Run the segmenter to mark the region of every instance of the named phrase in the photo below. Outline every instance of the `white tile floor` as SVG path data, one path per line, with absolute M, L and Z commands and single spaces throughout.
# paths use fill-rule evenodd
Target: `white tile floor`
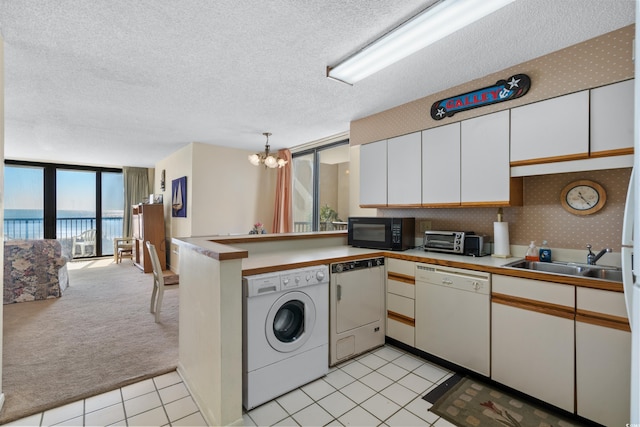
M 397 426 L 453 426 L 449 422 L 428 411 L 431 405 L 422 399 L 425 393 L 451 376 L 452 372 L 391 346 L 387 345 L 332 368 L 328 375 L 243 414 L 245 426 L 316 426 L 320 425 Z M 206 426 L 205 421 L 177 372 L 173 372 L 97 396 L 79 401 L 10 423 L 11 426 L 108 426 Z

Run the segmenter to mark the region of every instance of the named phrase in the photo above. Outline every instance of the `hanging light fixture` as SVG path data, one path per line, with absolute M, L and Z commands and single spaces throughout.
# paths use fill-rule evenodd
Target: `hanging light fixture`
M 253 154 L 248 156 L 248 159 L 253 165 L 258 166 L 261 164 L 265 164 L 265 167 L 274 168 L 280 168 L 284 166 L 287 162 L 287 161 L 277 156 L 270 154 L 269 136 L 271 136 L 271 133 L 266 132 L 262 134 L 267 138 L 264 153 L 259 153 Z

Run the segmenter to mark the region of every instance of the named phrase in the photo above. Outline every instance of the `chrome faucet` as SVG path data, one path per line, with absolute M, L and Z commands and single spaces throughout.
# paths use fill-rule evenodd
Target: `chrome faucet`
M 596 265 L 596 263 L 605 253 L 610 252 L 613 250 L 610 248 L 605 248 L 601 250 L 598 254 L 594 254 L 591 250 L 592 246 L 591 244 L 587 244 L 586 246 L 588 250 L 587 259 L 587 264 L 590 265 Z

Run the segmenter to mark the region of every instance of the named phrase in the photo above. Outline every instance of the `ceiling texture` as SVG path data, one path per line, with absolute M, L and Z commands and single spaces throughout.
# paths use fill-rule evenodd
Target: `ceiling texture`
M 5 158 L 75 164 L 153 167 L 157 161 L 194 141 L 260 152 L 266 143 L 262 132 L 271 132 L 271 149 L 293 147 L 349 131 L 349 122 L 440 91 L 634 23 L 636 3 L 632 0 L 519 0 L 459 32 L 351 86 L 325 78 L 327 69 L 435 2 L 407 0 L 0 0 L 0 32 L 4 38 L 5 86 Z

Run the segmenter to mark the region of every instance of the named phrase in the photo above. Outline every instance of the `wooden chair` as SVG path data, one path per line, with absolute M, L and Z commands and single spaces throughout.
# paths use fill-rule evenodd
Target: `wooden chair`
M 163 298 L 165 288 L 177 288 L 178 282 L 169 284 L 165 284 L 165 280 L 155 246 L 148 241 L 145 242 L 149 253 L 152 265 L 152 272 L 154 280 L 154 287 L 152 293 L 150 308 L 150 312 L 155 314 L 155 321 L 157 324 L 160 320 L 160 314 Z
M 124 258 L 133 259 L 133 237 L 127 237 L 125 238 L 113 238 L 114 250 L 113 252 L 114 256 L 114 262 L 121 263 Z

